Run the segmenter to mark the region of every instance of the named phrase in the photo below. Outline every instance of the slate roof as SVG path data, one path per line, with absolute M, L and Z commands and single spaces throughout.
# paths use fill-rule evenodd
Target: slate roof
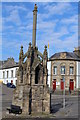
M 15 62 L 13 58 L 8 58 L 8 59 L 4 61 L 0 61 L 0 69 L 12 68 L 13 67 L 18 67 L 20 65 L 16 62 Z
M 62 59 L 69 60 L 73 60 L 80 61 L 80 57 L 73 52 L 58 52 L 60 53 L 56 53 L 49 58 L 49 60 Z M 61 58 L 60 55 L 61 57 L 61 53 L 66 53 L 66 58 Z

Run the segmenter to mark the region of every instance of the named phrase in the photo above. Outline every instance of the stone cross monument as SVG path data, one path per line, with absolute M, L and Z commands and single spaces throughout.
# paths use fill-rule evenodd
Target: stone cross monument
M 33 12 L 33 31 L 32 46 L 30 42 L 29 44 L 28 51 L 24 54 L 23 50 L 23 46 L 21 46 L 21 48 L 19 56 L 19 70 L 17 72 L 17 82 L 16 89 L 14 91 L 12 103 L 13 105 L 20 106 L 22 109 L 22 114 L 26 114 L 24 115 L 31 114 L 36 114 L 37 116 L 38 112 L 40 114 L 46 113 L 44 114 L 49 114 L 50 112 L 50 96 L 49 89 L 47 83 L 48 74 L 47 65 L 48 56 L 47 53 L 47 46 L 45 46 L 43 54 L 41 54 L 38 50 L 37 46 L 36 45 L 36 31 L 37 15 L 37 8 L 36 4 L 35 4 Z M 25 59 L 26 57 L 26 61 Z

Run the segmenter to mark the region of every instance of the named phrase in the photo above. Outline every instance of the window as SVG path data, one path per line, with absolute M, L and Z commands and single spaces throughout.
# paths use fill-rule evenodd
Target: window
M 17 84 L 17 79 L 15 82 L 16 86 Z
M 57 66 L 54 66 L 53 74 L 57 75 Z
M 7 79 L 9 76 L 9 71 L 7 71 Z
M 65 74 L 65 66 L 61 66 L 61 74 Z
M 11 77 L 13 77 L 13 70 L 11 70 Z
M 6 82 L 8 83 L 8 79 Z
M 5 78 L 5 72 L 3 70 L 3 78 Z
M 74 67 L 72 66 L 70 66 L 70 75 L 74 73 Z
M 70 82 L 73 82 L 73 79 L 70 79 Z
M 56 81 L 56 79 L 53 79 L 53 81 Z

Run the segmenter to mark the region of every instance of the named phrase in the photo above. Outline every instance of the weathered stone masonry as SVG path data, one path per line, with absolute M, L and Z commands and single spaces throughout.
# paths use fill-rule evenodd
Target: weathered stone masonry
M 48 74 L 47 65 L 48 56 L 47 51 L 47 47 L 45 46 L 43 54 L 41 54 L 36 46 L 36 30 L 37 14 L 37 8 L 36 3 L 33 12 L 33 35 L 32 46 L 30 42 L 29 44 L 28 51 L 24 54 L 23 50 L 23 46 L 21 46 L 21 48 L 19 56 L 19 69 L 17 73 L 17 85 L 15 90 L 14 91 L 13 99 L 12 104 L 15 105 L 21 106 L 22 110 L 22 114 L 23 114 L 27 115 L 25 114 L 42 113 L 40 114 L 44 113 L 49 114 L 50 112 L 50 96 L 49 89 L 47 83 L 47 78 Z M 26 58 L 26 62 L 25 60 Z

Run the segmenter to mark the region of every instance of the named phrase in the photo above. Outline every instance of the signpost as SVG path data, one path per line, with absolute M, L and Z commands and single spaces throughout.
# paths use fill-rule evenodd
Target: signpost
M 63 96 L 63 108 L 65 108 L 65 77 L 63 76 L 64 87 Z

